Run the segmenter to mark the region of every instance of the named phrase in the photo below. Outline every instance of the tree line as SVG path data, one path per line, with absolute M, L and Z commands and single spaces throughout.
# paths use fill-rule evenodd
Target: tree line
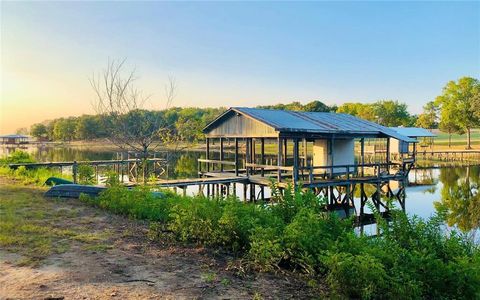
M 137 110 L 129 112 L 125 117 L 135 124 L 136 130 L 140 135 L 143 130 L 149 130 L 141 127 L 145 124 L 149 124 L 148 120 L 154 118 L 162 121 L 162 123 L 167 124 L 166 128 L 172 132 L 170 133 L 178 136 L 180 141 L 194 142 L 203 139 L 202 129 L 218 115 L 226 109 L 224 108 L 181 108 L 176 107 L 160 111 Z M 109 138 L 108 124 L 111 123 L 110 116 L 98 115 L 83 115 L 78 117 L 59 118 L 32 125 L 30 129 L 30 135 L 41 140 L 56 141 L 91 140 L 97 139 Z
M 257 106 L 261 108 L 317 112 L 330 112 L 345 113 L 386 126 L 416 126 L 429 129 L 438 128 L 443 131 L 449 133 L 467 134 L 467 148 L 471 147 L 470 135 L 471 129 L 480 126 L 480 83 L 477 78 L 463 77 L 456 81 L 451 81 L 446 84 L 441 95 L 426 104 L 421 114 L 417 115 L 409 113 L 407 105 L 396 100 L 381 100 L 371 103 L 348 102 L 339 106 L 335 105 L 330 106 L 317 100 L 304 104 L 297 101 L 285 104 Z M 226 108 L 183 108 L 175 107 L 159 111 L 149 111 L 141 109 L 128 112 L 127 118 L 137 125 L 137 131 L 142 132 L 141 124 L 148 124 L 152 118 L 159 120 L 164 124 L 170 135 L 177 136 L 179 141 L 195 142 L 203 139 L 202 129 L 218 115 L 223 112 Z M 35 124 L 30 128 L 30 135 L 43 140 L 56 141 L 90 140 L 109 137 L 108 127 L 110 115 L 84 115 L 77 117 L 60 118 Z

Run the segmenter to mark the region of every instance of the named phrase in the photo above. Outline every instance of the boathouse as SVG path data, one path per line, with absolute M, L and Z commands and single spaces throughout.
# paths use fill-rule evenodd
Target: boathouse
M 199 173 L 201 177 L 233 178 L 246 177 L 250 186 L 250 199 L 262 199 L 264 195 L 263 188 L 274 182 L 280 189 L 292 185 L 297 185 L 303 188 L 313 188 L 318 194 L 322 193 L 334 202 L 348 203 L 353 197 L 353 192 L 356 185 L 362 185 L 362 194 L 364 184 L 373 184 L 379 195 L 372 195 L 380 200 L 380 190 L 386 190 L 391 196 L 395 192 L 383 187 L 393 180 L 402 182 L 395 195 L 403 194 L 403 187 L 409 171 L 414 161 L 413 157 L 404 156 L 400 162 L 392 162 L 390 156 L 391 138 L 407 144 L 416 143 L 416 139 L 405 136 L 390 128 L 346 114 L 317 112 L 307 112 L 236 107 L 227 110 L 204 128 L 206 139 L 206 159 L 199 159 Z M 381 159 L 373 162 L 365 162 L 365 140 L 373 140 L 384 143 L 386 151 Z M 255 185 L 261 187 L 258 195 Z
M 21 144 L 27 144 L 29 141 L 29 136 L 18 134 L 11 134 L 7 135 L 1 135 L 0 138 L 0 144 L 16 145 Z

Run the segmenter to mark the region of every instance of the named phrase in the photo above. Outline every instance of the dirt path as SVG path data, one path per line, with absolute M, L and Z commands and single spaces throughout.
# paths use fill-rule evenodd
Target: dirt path
M 311 298 L 313 291 L 307 287 L 293 274 L 286 275 L 240 272 L 241 268 L 231 267 L 241 265 L 234 258 L 204 248 L 180 246 L 171 240 L 150 241 L 147 225 L 89 207 L 76 200 L 49 200 L 41 196 L 44 190 L 14 185 L 4 179 L 0 179 L 0 219 L 0 227 L 15 231 L 15 238 L 24 236 L 28 239 L 9 241 L 8 236 L 0 236 L 0 299 L 216 299 L 260 299 Z M 39 240 L 31 240 L 36 231 L 40 233 Z

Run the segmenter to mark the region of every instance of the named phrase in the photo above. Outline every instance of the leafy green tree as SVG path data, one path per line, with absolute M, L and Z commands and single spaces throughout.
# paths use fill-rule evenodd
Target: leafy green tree
M 72 117 L 66 119 L 62 118 L 55 122 L 53 132 L 54 138 L 55 140 L 70 141 L 74 139 L 75 138 L 76 118 Z
M 41 139 L 46 138 L 47 138 L 48 135 L 47 126 L 41 123 L 36 123 L 38 124 L 33 124 L 31 127 L 30 132 L 33 137 Z
M 28 129 L 24 127 L 16 129 L 16 134 L 25 135 L 29 134 L 28 133 Z
M 99 118 L 95 116 L 83 115 L 77 119 L 75 130 L 75 138 L 82 140 L 88 140 L 100 137 L 100 132 L 102 131 L 102 127 Z
M 379 124 L 390 127 L 397 126 L 411 126 L 412 118 L 408 111 L 408 106 L 404 103 L 399 103 L 398 101 L 388 100 L 383 100 L 375 103 L 374 106 L 375 116 Z
M 444 103 L 442 108 L 440 112 L 439 125 L 439 129 L 443 131 L 443 132 L 447 132 L 449 136 L 448 141 L 448 147 L 451 148 L 451 135 L 454 133 L 464 134 L 465 133 L 464 129 L 459 124 L 456 119 L 458 115 L 455 104 L 456 103 L 450 102 L 448 103 Z
M 283 110 L 301 111 L 316 112 L 326 112 L 335 111 L 337 107 L 335 106 L 331 107 L 318 100 L 317 100 L 310 102 L 303 106 L 300 102 L 296 101 L 286 104 L 277 104 L 273 105 L 257 106 L 260 108 L 270 109 Z
M 329 106 L 320 101 L 315 100 L 306 104 L 303 108 L 304 111 L 313 112 L 328 112 L 332 111 L 332 107 Z
M 373 104 L 363 103 L 345 103 L 341 105 L 340 105 L 336 111 L 338 113 L 343 113 L 352 115 L 365 120 L 372 121 L 376 121 L 374 106 Z
M 448 82 L 444 88 L 442 95 L 438 96 L 434 103 L 440 107 L 441 115 L 441 123 L 443 114 L 449 115 L 449 123 L 455 123 L 461 131 L 465 131 L 467 134 L 467 149 L 471 149 L 471 129 L 480 124 L 478 110 L 480 109 L 475 105 L 480 93 L 480 83 L 477 79 L 469 77 L 462 77 L 457 82 L 453 81 Z
M 433 101 L 429 101 L 423 108 L 423 113 L 419 115 L 417 120 L 415 124 L 416 126 L 428 129 L 436 128 L 438 126 L 437 119 L 437 111 L 438 109 Z

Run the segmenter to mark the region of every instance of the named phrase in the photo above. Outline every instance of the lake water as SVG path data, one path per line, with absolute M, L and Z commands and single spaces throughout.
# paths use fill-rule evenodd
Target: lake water
M 438 212 L 442 212 L 449 226 L 457 228 L 472 235 L 476 240 L 480 238 L 476 236 L 480 225 L 480 195 L 479 191 L 480 181 L 480 161 L 479 166 L 434 168 L 411 170 L 409 181 L 414 184 L 406 188 L 406 212 L 423 218 L 427 218 Z M 113 151 L 106 151 L 81 148 L 57 147 L 32 147 L 23 149 L 33 154 L 38 161 L 70 161 L 116 159 L 118 154 Z M 168 159 L 169 163 L 165 170 L 164 178 L 177 178 L 196 177 L 198 173 L 197 159 L 205 156 L 204 152 L 182 151 L 177 153 L 159 154 Z M 0 156 L 10 153 L 15 149 L 2 147 L 0 151 Z M 188 192 L 192 194 L 198 191 L 194 186 Z M 242 189 L 238 187 L 237 193 L 241 193 Z

